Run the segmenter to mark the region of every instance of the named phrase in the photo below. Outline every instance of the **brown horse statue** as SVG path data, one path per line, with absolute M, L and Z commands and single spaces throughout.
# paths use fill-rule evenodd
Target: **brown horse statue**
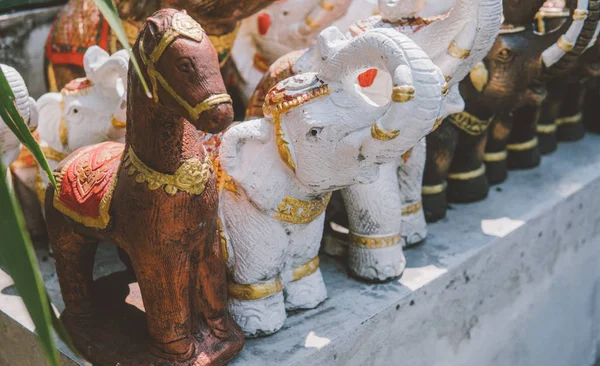
M 199 24 L 183 11 L 165 9 L 154 13 L 146 22 L 134 45 L 133 51 L 142 66 L 142 72 L 152 90 L 153 98 L 147 97 L 131 64 L 128 76 L 128 107 L 126 144 L 110 142 L 81 148 L 70 155 L 56 168 L 57 188 L 48 187 L 45 203 L 48 232 L 54 253 L 58 277 L 65 306 L 63 318 L 77 346 L 90 361 L 100 364 L 155 365 L 191 365 L 224 364 L 243 348 L 243 334 L 227 312 L 226 270 L 221 251 L 217 217 L 218 201 L 216 179 L 209 157 L 197 138 L 197 131 L 220 132 L 232 123 L 233 113 L 230 96 L 226 94 L 215 49 Z M 106 322 L 90 323 L 98 310 L 96 290 L 99 281 L 93 282 L 92 271 L 98 241 L 112 242 L 128 254 L 139 285 L 147 322 L 147 332 L 141 331 L 149 340 L 150 350 L 137 340 L 126 338 L 120 343 L 136 343 L 101 347 L 94 339 Z M 120 337 L 119 331 L 106 332 L 109 338 Z

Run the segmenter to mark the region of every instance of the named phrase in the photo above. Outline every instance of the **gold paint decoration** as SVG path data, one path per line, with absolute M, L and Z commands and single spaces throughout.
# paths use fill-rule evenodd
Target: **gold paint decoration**
M 508 144 L 507 146 L 507 150 L 512 151 L 523 151 L 530 150 L 537 146 L 538 145 L 538 141 L 537 137 L 534 137 L 534 138 L 528 141 L 522 143 L 518 143 Z
M 329 3 L 325 0 L 321 0 L 320 6 L 325 10 L 330 11 L 334 9 L 334 5 Z
M 554 133 L 557 129 L 557 125 L 555 124 L 539 124 L 537 125 L 536 126 L 536 132 L 542 134 L 550 134 Z
M 479 168 L 472 171 L 456 173 L 449 173 L 448 175 L 448 179 L 457 180 L 470 180 L 481 176 L 485 174 L 486 169 L 485 165 L 482 164 Z
M 395 102 L 404 103 L 402 102 L 407 102 L 413 99 L 414 99 L 415 89 L 413 86 L 407 85 L 403 85 L 405 86 L 398 86 L 393 88 L 392 91 L 392 100 Z
M 65 159 L 68 155 L 68 154 L 60 152 L 47 145 L 43 145 L 45 146 L 41 146 L 41 148 L 42 152 L 47 159 L 53 160 L 59 162 Z
M 175 195 L 179 190 L 193 195 L 199 195 L 203 193 L 213 168 L 210 159 L 207 154 L 203 162 L 196 158 L 189 159 L 182 164 L 173 175 L 161 173 L 154 170 L 143 163 L 136 155 L 131 147 L 129 147 L 123 161 L 123 165 L 128 171 L 129 176 L 135 175 L 136 182 L 141 183 L 147 183 L 149 190 L 155 190 L 159 188 L 164 187 L 165 192 L 170 195 Z
M 582 114 L 578 112 L 578 114 L 571 116 L 564 117 L 558 118 L 556 120 L 556 125 L 559 126 L 566 124 L 576 124 L 581 122 L 582 118 Z
M 443 183 L 436 185 L 423 185 L 422 188 L 422 195 L 435 195 L 444 192 L 448 183 L 444 182 Z
M 588 10 L 584 9 L 575 9 L 573 13 L 573 20 L 583 20 L 587 19 L 588 14 L 589 14 Z
M 404 206 L 402 209 L 402 215 L 404 216 L 408 216 L 416 213 L 420 211 L 422 207 L 422 201 L 421 201 L 408 205 Z
M 331 197 L 331 193 L 327 193 L 319 199 L 312 201 L 305 201 L 289 196 L 285 196 L 281 202 L 277 207 L 277 210 L 274 215 L 276 219 L 284 222 L 296 224 L 306 224 L 312 222 L 324 212 Z
M 350 239 L 352 244 L 356 246 L 363 247 L 371 249 L 389 247 L 396 245 L 401 243 L 402 239 L 400 234 L 396 234 L 394 235 L 377 237 L 363 236 L 354 233 L 350 233 Z
M 502 24 L 502 25 L 499 31 L 499 34 L 510 34 L 522 32 L 526 30 L 527 29 L 523 26 L 517 26 L 510 24 Z
M 487 162 L 496 162 L 503 161 L 507 159 L 507 152 L 505 149 L 504 151 L 496 152 L 485 153 L 484 156 L 484 161 Z
M 292 281 L 296 281 L 308 276 L 316 272 L 319 267 L 320 261 L 318 256 L 308 262 L 293 270 L 292 277 Z
M 317 29 L 319 28 L 319 24 L 315 23 L 310 16 L 306 16 L 305 18 L 305 22 L 307 26 L 313 29 Z
M 574 49 L 574 44 L 569 41 L 563 34 L 558 40 L 556 43 L 556 44 L 559 48 L 565 52 L 568 52 Z
M 247 300 L 245 301 L 257 300 L 276 294 L 283 291 L 283 284 L 280 278 L 276 278 L 276 279 L 268 282 L 253 284 L 238 284 L 231 282 L 228 283 L 228 292 L 231 297 L 238 300 Z
M 400 132 L 399 130 L 387 131 L 382 129 L 378 126 L 377 122 L 374 122 L 371 128 L 371 136 L 375 139 L 382 141 L 387 141 L 392 140 L 399 136 Z
M 209 35 L 208 37 L 215 48 L 217 53 L 220 57 L 220 67 L 222 68 L 231 56 L 231 52 L 240 27 L 240 23 L 238 23 L 233 31 L 219 36 Z
M 430 132 L 432 132 L 436 130 L 437 130 L 437 129 L 441 124 L 443 122 L 443 118 L 437 118 Z
M 115 115 L 111 115 L 111 122 L 112 126 L 118 129 L 121 129 L 126 127 L 126 122 L 120 121 L 113 116 Z
M 465 49 L 461 47 L 453 40 L 448 48 L 448 53 L 453 57 L 459 59 L 465 59 L 469 57 L 471 51 L 467 49 Z
M 470 135 L 476 136 L 480 135 L 486 131 L 490 125 L 491 118 L 486 120 L 482 120 L 471 114 L 465 111 L 459 113 L 450 115 L 448 118 L 448 120 L 460 129 Z

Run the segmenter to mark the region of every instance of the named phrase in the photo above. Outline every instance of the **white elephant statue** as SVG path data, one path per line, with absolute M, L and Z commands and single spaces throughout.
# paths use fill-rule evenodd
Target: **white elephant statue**
M 41 96 L 37 101 L 40 117 L 38 132 L 41 146 L 51 169 L 55 169 L 58 164 L 72 152 L 82 147 L 106 141 L 124 141 L 126 114 L 126 88 L 129 54 L 124 49 L 110 56 L 107 52 L 96 46 L 91 46 L 84 55 L 84 65 L 86 77 L 71 81 L 58 93 L 48 93 Z M 16 173 L 24 184 L 37 194 L 39 200 L 43 202 L 48 179 L 46 175 L 40 172 L 38 165 L 18 168 Z
M 31 131 L 33 131 L 37 128 L 39 115 L 36 103 L 34 99 L 30 97 L 27 87 L 21 75 L 13 68 L 7 65 L 0 64 L 0 66 L 15 96 L 16 105 L 21 115 Z M 4 121 L 0 117 L 0 146 L 2 154 L 2 165 L 7 169 L 17 158 L 21 152 L 21 143 Z
M 275 2 L 267 8 L 243 21 L 233 47 L 233 58 L 240 75 L 239 86 L 243 102 L 247 103 L 263 75 L 272 63 L 282 56 L 292 51 L 309 47 L 313 45 L 319 33 L 328 26 L 334 25 L 343 30 L 347 30 L 349 25 L 374 13 L 377 5 L 376 0 L 289 0 Z
M 218 152 L 218 161 L 225 173 L 220 173 L 221 190 L 219 210 L 231 281 L 229 285 L 231 314 L 248 336 L 271 334 L 280 329 L 286 317 L 286 310 L 314 308 L 326 298 L 327 293 L 319 267 L 319 252 L 325 218 L 324 211 L 332 191 L 359 184 L 368 184 L 392 173 L 384 169 L 429 133 L 443 114 L 443 95 L 446 82 L 442 73 L 419 47 L 407 37 L 391 29 L 373 29 L 348 40 L 335 26 L 322 31 L 314 50 L 316 62 L 312 64 L 312 72 L 302 73 L 281 82 L 268 92 L 265 102 L 265 117 L 241 123 L 229 129 L 223 136 Z M 374 266 L 387 276 L 396 276 L 404 270 L 405 262 L 400 246 L 380 248 L 387 256 L 378 256 L 379 264 L 372 263 L 375 258 L 366 244 L 352 249 L 351 268 L 361 273 Z M 356 86 L 354 82 L 360 73 L 375 67 L 387 76 L 386 87 L 373 94 Z
M 376 263 L 387 263 L 390 257 L 401 261 L 402 245 L 413 245 L 422 241 L 427 235 L 420 190 L 425 158 L 424 142 L 420 142 L 405 163 L 400 155 L 387 166 L 382 166 L 380 178 L 371 185 L 356 185 L 342 190 L 349 221 L 349 262 L 351 271 L 360 277 L 368 280 L 383 281 L 400 275 L 401 271 L 391 272 Z M 482 60 L 491 47 L 500 28 L 502 15 L 502 0 L 455 0 L 451 11 L 428 19 L 417 17 L 427 6 L 424 0 L 401 1 L 397 0 L 380 0 L 379 7 L 380 14 L 359 22 L 350 28 L 350 36 L 356 36 L 369 29 L 389 29 L 408 36 L 424 51 L 442 71 L 447 81 L 442 117 L 463 111 L 464 103 L 458 91 L 458 84 L 469 72 L 476 63 Z M 276 61 L 262 79 L 248 105 L 247 116 L 260 116 L 261 92 L 287 76 L 310 71 L 320 62 L 318 53 L 314 47 L 299 54 L 288 54 Z M 367 92 L 378 95 L 385 86 L 385 74 L 374 70 L 365 82 L 359 78 L 356 82 Z M 358 253 L 371 258 L 372 266 L 354 266 Z M 332 253 L 344 253 L 340 248 L 330 247 Z M 429 12 L 433 11 L 433 5 L 429 5 Z

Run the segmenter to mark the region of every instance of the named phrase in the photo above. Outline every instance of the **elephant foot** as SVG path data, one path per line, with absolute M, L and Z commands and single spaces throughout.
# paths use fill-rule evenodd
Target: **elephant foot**
M 348 249 L 349 234 L 348 236 L 349 230 L 345 227 L 337 224 L 332 221 L 325 225 L 325 230 L 324 230 L 321 248 L 322 251 L 331 256 L 338 257 L 346 257 Z
M 351 274 L 359 278 L 370 281 L 379 282 L 389 281 L 398 277 L 402 274 L 406 266 L 406 261 L 402 249 L 403 245 L 402 240 L 398 240 L 398 235 L 385 237 L 360 237 L 368 245 L 358 245 L 355 243 L 349 246 L 349 250 L 348 263 Z
M 283 292 L 281 291 L 272 295 L 254 300 L 242 300 L 231 297 L 228 304 L 230 315 L 241 328 L 247 338 L 254 337 L 265 336 L 273 334 L 280 330 L 285 321 L 286 317 Z
M 540 125 L 538 124 L 537 128 L 538 146 L 539 152 L 544 155 L 552 153 L 557 150 L 558 143 L 556 129 L 556 125 L 553 124 L 549 125 Z
M 428 186 L 423 187 L 422 197 L 424 214 L 426 222 L 433 223 L 445 218 L 448 206 L 448 202 L 446 196 L 445 185 L 439 185 L 441 188 L 441 190 L 436 190 L 432 192 L 427 191 Z M 435 185 L 430 187 L 436 187 Z
M 541 156 L 537 144 L 533 147 L 528 149 L 520 150 L 509 150 L 507 161 L 507 165 L 509 170 L 522 170 L 531 169 L 536 167 L 540 165 L 541 161 Z M 537 141 L 537 138 L 534 140 Z
M 406 248 L 415 246 L 420 244 L 427 238 L 427 224 L 425 218 L 422 201 L 420 201 L 416 204 L 404 205 L 402 209 L 402 236 L 404 239 L 404 245 Z
M 448 178 L 447 197 L 448 201 L 454 203 L 469 203 L 479 201 L 484 199 L 488 196 L 489 186 L 485 171 L 485 165 L 483 165 L 478 170 L 474 170 L 472 175 L 468 175 L 473 172 L 449 174 Z M 460 178 L 458 179 L 453 179 L 453 177 Z
M 584 137 L 585 133 L 585 126 L 580 122 L 575 123 L 568 123 L 559 125 L 557 132 L 557 137 L 558 141 L 563 142 L 571 142 L 580 140 Z
M 310 309 L 314 308 L 324 301 L 327 297 L 327 292 L 320 269 L 319 268 L 313 273 L 297 280 L 286 283 L 284 291 L 285 299 L 285 306 L 286 310 Z

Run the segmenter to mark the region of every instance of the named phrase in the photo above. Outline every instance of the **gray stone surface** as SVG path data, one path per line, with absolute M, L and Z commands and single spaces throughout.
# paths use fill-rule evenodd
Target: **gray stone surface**
M 430 236 L 424 244 L 406 252 L 407 268 L 401 279 L 387 284 L 365 284 L 349 277 L 341 261 L 322 256 L 321 267 L 329 293 L 329 299 L 315 309 L 291 315 L 280 332 L 268 338 L 250 339 L 233 365 L 525 365 L 593 365 L 600 352 L 600 135 L 587 135 L 583 142 L 561 145 L 558 152 L 543 159 L 541 167 L 532 171 L 512 172 L 507 182 L 492 189 L 487 201 L 466 205 L 454 205 L 446 220 L 430 226 Z M 7 283 L 5 277 L 0 296 L 0 310 L 30 329 L 29 320 Z M 46 285 L 58 311 L 63 308 L 52 263 L 44 250 L 38 251 Z M 102 246 L 96 262 L 96 276 L 123 269 L 112 246 Z
M 0 62 L 11 66 L 18 70 L 24 78 L 32 97 L 37 98 L 46 92 L 44 73 L 44 45 L 52 23 L 62 6 L 55 6 L 38 9 L 21 11 L 0 15 Z

